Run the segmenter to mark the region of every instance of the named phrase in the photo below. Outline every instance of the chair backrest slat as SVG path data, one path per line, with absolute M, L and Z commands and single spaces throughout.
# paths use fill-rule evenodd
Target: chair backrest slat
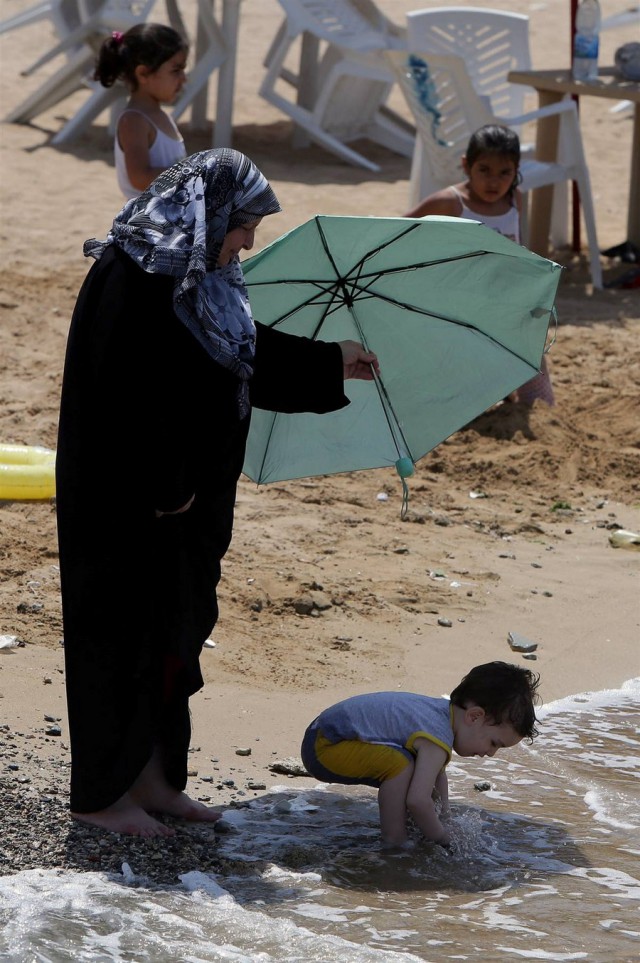
M 506 80 L 510 70 L 531 70 L 531 64 L 528 34 L 528 20 L 526 16 L 484 8 L 458 7 L 435 7 L 409 12 L 407 16 L 408 49 L 439 54 L 447 54 L 462 57 L 471 81 L 479 95 L 489 99 L 493 113 L 501 117 L 517 116 L 524 113 L 524 99 L 528 88 L 510 83 Z

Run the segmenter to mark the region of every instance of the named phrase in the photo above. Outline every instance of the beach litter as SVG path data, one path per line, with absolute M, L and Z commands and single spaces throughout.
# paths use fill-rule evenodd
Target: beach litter
M 39 446 L 30 446 L 2 443 L 0 447 L 0 500 L 12 501 L 33 500 L 45 500 L 55 496 L 55 451 Z
M 508 636 L 508 641 L 512 651 L 526 653 L 532 653 L 537 649 L 538 643 L 534 642 L 517 632 L 513 631 L 509 631 Z
M 283 774 L 291 776 L 310 776 L 306 769 L 302 764 L 301 760 L 291 757 L 287 757 L 286 759 L 273 761 L 267 768 L 274 773 Z
M 17 636 L 7 635 L 0 635 L 0 650 L 8 650 L 12 649 L 16 647 L 24 646 L 24 642 L 21 641 Z
M 609 542 L 613 548 L 623 548 L 633 550 L 640 551 L 640 534 L 627 530 L 619 529 L 609 534 Z

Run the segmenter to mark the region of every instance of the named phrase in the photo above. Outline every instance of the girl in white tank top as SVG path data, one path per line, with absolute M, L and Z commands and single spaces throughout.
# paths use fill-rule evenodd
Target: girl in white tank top
M 519 179 L 520 145 L 517 134 L 509 128 L 498 125 L 488 125 L 476 131 L 470 139 L 466 154 L 462 158 L 462 166 L 467 179 L 430 195 L 419 203 L 417 207 L 405 216 L 414 218 L 429 215 L 442 215 L 465 218 L 478 221 L 520 244 L 520 222 L 521 196 L 517 186 Z M 517 390 L 511 398 L 528 405 L 538 398 L 553 406 L 555 402 L 545 357 L 543 355 L 540 373 Z
M 172 28 L 159 24 L 146 23 L 136 25 L 124 34 L 116 31 L 102 44 L 94 77 L 108 88 L 119 79 L 125 82 L 130 92 L 129 101 L 117 124 L 114 147 L 116 172 L 120 188 L 127 199 L 139 195 L 163 171 L 187 155 L 184 142 L 172 118 L 164 112 L 161 105 L 174 103 L 186 80 L 185 69 L 188 50 L 186 42 Z

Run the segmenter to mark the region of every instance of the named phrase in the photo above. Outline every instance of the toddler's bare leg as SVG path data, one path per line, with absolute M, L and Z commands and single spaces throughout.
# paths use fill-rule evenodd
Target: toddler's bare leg
M 407 820 L 406 798 L 414 769 L 414 765 L 411 761 L 400 774 L 383 782 L 378 793 L 378 801 L 382 839 L 384 846 L 399 846 L 406 842 L 407 838 L 406 824 Z

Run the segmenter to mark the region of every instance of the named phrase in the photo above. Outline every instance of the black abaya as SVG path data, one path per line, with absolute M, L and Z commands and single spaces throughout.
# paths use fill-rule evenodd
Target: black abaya
M 111 246 L 91 269 L 79 295 L 70 330 L 63 385 L 57 457 L 57 501 L 68 706 L 72 756 L 71 810 L 91 813 L 113 804 L 132 784 L 159 745 L 168 782 L 180 791 L 186 784 L 190 732 L 188 697 L 203 685 L 198 656 L 217 619 L 216 587 L 220 576 L 220 563 L 231 539 L 236 485 L 242 466 L 249 419 L 238 420 L 236 377 L 214 362 L 172 311 L 172 278 L 143 272 L 126 254 Z M 254 374 L 250 386 L 252 405 L 273 410 L 326 412 L 345 406 L 340 346 L 293 337 L 258 326 Z M 188 512 L 156 518 L 155 509 L 172 513 L 196 494 Z

